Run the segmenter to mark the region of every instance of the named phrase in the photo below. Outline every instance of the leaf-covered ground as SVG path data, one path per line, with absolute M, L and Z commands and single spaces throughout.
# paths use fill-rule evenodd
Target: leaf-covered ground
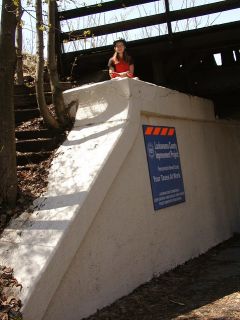
M 21 283 L 20 285 L 14 277 L 13 270 L 14 269 L 4 266 L 0 266 L 0 320 L 20 320 L 22 319 L 22 315 L 20 311 L 21 307 L 21 302 L 18 296 L 21 289 Z

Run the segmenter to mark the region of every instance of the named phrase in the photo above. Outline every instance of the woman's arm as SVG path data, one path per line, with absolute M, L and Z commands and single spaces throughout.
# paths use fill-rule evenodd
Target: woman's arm
M 129 72 L 133 74 L 134 74 L 134 64 L 131 64 L 129 67 Z
M 113 59 L 115 58 L 111 57 L 113 58 L 110 58 L 108 63 L 109 71 L 109 75 L 111 79 L 114 78 L 121 76 L 119 74 L 115 72 L 114 62 Z
M 122 77 L 121 73 L 120 73 L 115 72 L 115 70 L 111 68 L 109 68 L 109 75 L 111 79 L 114 78 L 118 77 Z
M 133 78 L 134 76 L 134 64 L 132 64 L 129 66 L 129 70 L 126 75 L 128 76 L 126 77 Z
M 114 70 L 114 68 L 113 67 L 109 67 L 109 74 L 110 78 L 113 78 Z

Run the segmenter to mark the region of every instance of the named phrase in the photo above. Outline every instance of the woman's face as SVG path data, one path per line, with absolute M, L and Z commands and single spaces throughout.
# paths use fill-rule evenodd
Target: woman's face
M 121 42 L 117 42 L 114 48 L 116 50 L 114 51 L 120 54 L 124 52 L 125 48 L 125 47 L 124 43 L 120 41 Z

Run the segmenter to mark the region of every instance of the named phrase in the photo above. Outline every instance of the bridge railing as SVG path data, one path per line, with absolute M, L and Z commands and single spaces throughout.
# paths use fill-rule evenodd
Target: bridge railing
M 75 41 L 86 40 L 107 35 L 130 31 L 136 29 L 150 27 L 156 25 L 166 24 L 167 28 L 165 33 L 171 38 L 174 31 L 171 24 L 186 19 L 190 19 L 240 8 L 240 0 L 229 0 L 212 3 L 179 10 L 170 10 L 169 5 L 169 0 L 164 0 L 164 12 L 145 16 L 133 19 L 127 19 L 123 21 L 92 26 L 87 27 L 60 33 L 59 39 L 62 45 L 62 54 L 65 51 L 64 44 Z M 116 10 L 124 8 L 129 8 L 138 5 L 142 5 L 155 2 L 151 0 L 129 0 L 127 1 L 119 0 L 103 2 L 98 4 L 86 6 L 65 11 L 59 12 L 57 17 L 59 25 L 64 21 L 89 16 L 96 14 L 105 13 L 110 11 L 113 12 Z M 98 50 L 93 46 L 90 51 L 94 51 Z

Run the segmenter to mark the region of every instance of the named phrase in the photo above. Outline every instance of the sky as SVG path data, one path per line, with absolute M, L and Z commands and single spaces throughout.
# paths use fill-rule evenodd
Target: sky
M 161 0 L 146 4 L 115 10 L 110 12 L 97 14 L 81 18 L 64 21 L 61 26 L 62 31 L 67 31 L 77 29 L 81 29 L 90 28 L 97 25 L 102 25 L 136 18 L 163 12 L 165 11 L 164 0 Z M 71 42 L 64 44 L 65 51 L 71 51 L 111 44 L 115 40 L 119 38 L 124 38 L 128 41 L 165 34 L 167 33 L 167 28 L 166 24 L 163 24 L 155 26 L 132 30 L 126 32 L 103 36 L 80 41 Z M 172 22 L 172 28 L 173 32 L 177 32 L 187 30 L 218 24 L 226 22 L 236 21 L 240 19 L 240 9 L 236 9 L 218 14 L 214 14 L 193 19 L 183 20 L 176 22 Z M 30 10 L 29 13 L 24 13 L 23 18 L 24 37 L 23 50 L 31 53 L 35 52 L 35 29 L 34 8 L 26 5 L 26 0 L 22 0 L 24 7 Z M 169 0 L 170 4 L 170 10 L 178 10 L 182 8 L 186 8 L 221 1 L 219 0 Z M 81 0 L 62 0 L 62 8 L 69 9 L 86 5 L 98 4 L 102 2 L 107 2 L 110 0 L 85 0 L 85 2 Z M 0 5 L 2 4 L 2 0 L 0 0 Z

